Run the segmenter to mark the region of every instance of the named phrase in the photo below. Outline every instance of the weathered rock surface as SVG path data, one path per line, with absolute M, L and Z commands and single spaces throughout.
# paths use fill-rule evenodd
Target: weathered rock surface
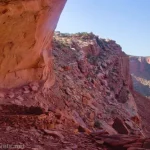
M 17 149 L 36 150 L 59 150 L 57 149 L 64 150 L 85 150 L 83 149 L 90 150 L 149 150 L 150 148 L 150 138 L 144 138 L 140 136 L 130 135 L 119 135 L 121 134 L 114 135 L 110 135 L 106 132 L 102 130 L 98 132 L 94 132 L 89 134 L 79 133 L 74 133 L 66 130 L 59 130 L 53 129 L 49 130 L 41 129 L 43 130 L 35 129 L 19 129 L 8 126 L 7 128 L 0 128 L 0 136 L 4 138 L 0 139 L 1 144 L 1 148 L 6 149 L 6 146 L 19 146 L 15 148 Z M 3 144 L 4 140 L 5 141 L 9 142 L 7 144 Z M 17 144 L 14 140 L 14 138 L 17 139 Z
M 95 141 L 99 147 L 100 147 L 104 150 L 104 149 L 109 150 L 149 150 L 150 148 L 150 139 L 148 138 L 144 138 L 139 136 L 129 135 L 131 136 L 127 135 L 119 135 L 121 134 L 115 135 L 109 135 L 105 133 L 102 132 L 92 133 L 91 136 L 94 142 Z
M 53 128 L 60 129 L 68 128 L 80 132 L 88 132 L 96 131 L 102 128 L 110 134 L 115 134 L 120 133 L 142 135 L 141 120 L 139 116 L 132 91 L 132 84 L 130 76 L 128 72 L 129 64 L 127 55 L 122 51 L 120 46 L 115 41 L 109 40 L 101 39 L 91 33 L 92 34 L 79 34 L 67 35 L 59 33 L 61 35 L 55 35 L 53 42 L 53 53 L 55 60 L 54 68 L 57 77 L 55 86 L 48 91 L 46 95 L 41 88 L 43 83 L 37 82 L 32 82 L 27 85 L 5 91 L 1 91 L 0 104 L 1 104 L 0 125 L 4 127 L 9 126 L 21 128 L 26 128 L 49 129 Z M 118 126 L 119 126 L 125 130 L 121 132 Z M 120 118 L 118 122 L 116 118 Z
M 142 125 L 143 131 L 144 131 L 146 135 L 150 135 L 150 130 L 149 126 L 150 122 L 150 113 L 149 108 L 148 108 L 150 104 L 149 100 L 150 96 L 150 61 L 150 57 L 144 57 L 130 56 L 130 72 L 132 76 L 133 86 L 133 90 L 135 90 L 134 95 L 135 101 L 137 105 L 139 114 L 141 116 L 142 120 Z
M 45 86 L 47 89 L 48 83 L 52 85 L 55 79 L 52 67 L 52 57 L 51 52 L 52 54 L 51 42 L 53 35 L 55 29 L 60 15 L 63 8 L 67 0 L 0 0 L 0 83 L 0 87 L 7 87 L 5 88 L 20 86 L 28 83 L 32 81 L 40 80 L 43 75 L 46 81 Z M 43 67 L 44 68 L 44 72 L 42 76 Z
M 129 57 L 123 52 L 121 48 L 115 41 L 102 39 L 91 33 L 65 34 L 58 32 L 55 33 L 52 46 L 51 43 L 54 32 L 62 10 L 67 0 L 0 0 L 0 87 L 0 103 L 0 138 L 1 146 L 5 146 L 6 143 L 12 145 L 20 144 L 21 148 L 32 150 L 47 150 L 51 149 L 56 150 L 71 150 L 75 149 L 82 150 L 141 150 L 150 149 L 150 139 L 144 137 L 150 135 L 149 120 L 150 115 L 147 100 L 133 90 L 131 77 L 129 71 Z M 134 72 L 145 71 L 145 64 L 139 67 L 135 62 L 132 66 L 136 66 Z M 43 83 L 40 82 L 41 78 L 45 81 L 44 87 L 47 93 L 42 89 Z M 149 58 L 144 60 L 148 67 L 150 63 Z M 150 75 L 146 73 L 143 76 L 147 77 Z M 145 103 L 140 103 L 142 99 Z M 55 77 L 54 70 L 56 74 L 56 80 Z M 49 88 L 53 85 L 53 88 Z
M 148 97 L 149 99 L 150 95 L 150 57 L 142 57 L 130 56 L 130 72 L 132 76 L 133 84 L 135 90 L 144 96 Z
M 147 130 L 148 128 L 148 122 L 146 122 L 147 118 L 143 120 L 142 110 L 140 106 L 140 101 L 136 96 L 132 88 L 132 83 L 129 71 L 129 57 L 122 51 L 120 46 L 115 41 L 102 39 L 91 33 L 68 34 L 56 33 L 52 42 L 54 61 L 54 68 L 56 75 L 56 81 L 54 86 L 45 93 L 42 89 L 42 83 L 38 81 L 15 88 L 0 90 L 0 132 L 3 136 L 3 139 L 0 139 L 1 143 L 7 142 L 16 144 L 12 137 L 15 137 L 19 143 L 24 143 L 26 149 L 57 149 L 68 150 L 77 149 L 81 150 L 86 149 L 92 150 L 96 149 L 111 150 L 115 149 L 130 150 L 134 148 L 142 149 L 144 144 L 147 146 L 150 140 L 143 137 L 150 135 L 150 133 L 143 130 L 143 124 Z M 44 71 L 45 72 L 51 68 L 48 64 Z M 138 110 L 134 100 L 138 100 Z
M 149 108 L 150 102 L 148 98 L 146 98 L 140 94 L 136 92 L 134 92 L 135 101 L 137 105 L 139 115 L 141 116 L 142 120 L 142 127 L 144 132 L 146 136 L 150 136 L 150 125 L 149 127 L 150 123 L 150 110 Z

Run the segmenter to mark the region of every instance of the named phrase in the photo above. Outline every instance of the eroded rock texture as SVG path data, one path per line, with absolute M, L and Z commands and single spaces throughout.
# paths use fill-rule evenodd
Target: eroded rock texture
M 43 92 L 41 90 L 41 83 L 38 82 L 23 86 L 17 89 L 11 89 L 0 93 L 1 98 L 0 101 L 1 106 L 0 121 L 0 126 L 5 122 L 4 126 L 10 126 L 13 121 L 13 125 L 21 127 L 35 126 L 37 128 L 50 128 L 51 124 L 55 124 L 55 128 L 63 128 L 67 127 L 69 129 L 74 128 L 80 131 L 85 131 L 86 129 L 95 130 L 99 130 L 101 127 L 111 134 L 121 133 L 130 134 L 141 134 L 141 122 L 137 110 L 133 95 L 130 89 L 130 83 L 128 83 L 130 76 L 128 68 L 129 67 L 128 56 L 122 52 L 121 48 L 115 41 L 102 39 L 93 34 L 77 34 L 67 35 L 63 34 L 57 35 L 55 34 L 53 42 L 53 55 L 55 59 L 54 67 L 57 78 L 55 86 L 48 91 L 47 95 L 43 96 Z M 38 121 L 38 117 L 34 114 L 44 115 L 45 123 Z M 53 115 L 50 118 L 39 109 L 43 109 L 48 113 Z M 58 116 L 64 116 L 56 124 Z M 125 130 L 121 132 L 119 129 L 120 125 Z M 6 115 L 8 121 L 4 121 L 4 115 Z M 58 113 L 56 118 L 54 112 Z M 21 114 L 25 115 L 25 117 L 19 116 Z
M 47 87 L 53 84 L 55 79 L 52 67 L 51 44 L 52 37 L 58 21 L 62 10 L 67 0 L 0 0 L 0 83 L 0 87 L 13 87 L 28 83 L 32 81 L 38 80 L 42 78 L 42 71 L 44 66 L 43 78 L 46 80 L 45 87 Z
M 130 56 L 130 71 L 132 76 L 134 89 L 138 92 L 144 96 L 149 97 L 150 97 L 150 57 L 142 57 Z
M 115 41 L 111 40 L 102 39 L 92 33 L 64 34 L 59 32 L 55 32 L 52 46 L 53 48 L 54 64 L 54 68 L 57 78 L 54 86 L 44 95 L 41 82 L 31 82 L 31 83 L 17 88 L 5 89 L 0 89 L 0 133 L 3 137 L 0 141 L 2 143 L 7 142 L 16 144 L 13 138 L 18 139 L 19 144 L 24 144 L 25 148 L 33 149 L 37 148 L 47 150 L 52 149 L 56 150 L 60 149 L 64 150 L 69 149 L 77 149 L 81 150 L 85 149 L 94 150 L 100 149 L 105 150 L 130 150 L 145 149 L 149 148 L 149 138 L 144 138 L 144 136 L 150 136 L 150 130 L 149 125 L 150 116 L 149 101 L 132 91 L 132 84 L 129 71 L 129 57 L 124 53 L 119 45 Z M 44 51 L 43 55 L 47 56 L 47 51 Z M 44 57 L 46 63 L 47 57 Z M 43 70 L 46 72 L 47 68 Z

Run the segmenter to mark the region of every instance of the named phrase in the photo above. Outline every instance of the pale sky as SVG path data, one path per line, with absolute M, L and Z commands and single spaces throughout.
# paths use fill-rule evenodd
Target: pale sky
M 150 56 L 150 0 L 68 0 L 60 19 L 56 30 L 67 33 L 86 32 L 92 32 L 97 35 L 98 35 L 102 38 L 109 38 L 114 40 L 121 45 L 122 49 L 128 54 L 139 56 Z

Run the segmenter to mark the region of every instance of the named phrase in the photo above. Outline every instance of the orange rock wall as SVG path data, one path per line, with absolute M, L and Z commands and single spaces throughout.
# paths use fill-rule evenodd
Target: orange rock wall
M 0 84 L 1 88 L 7 87 L 8 88 L 22 85 L 31 82 L 29 81 L 40 80 L 42 76 L 42 70 L 43 70 L 42 66 L 43 61 L 41 53 L 46 48 L 51 54 L 51 42 L 53 35 L 53 33 L 56 27 L 61 13 L 64 7 L 66 0 L 19 0 L 15 1 L 8 0 L 4 1 L 0 0 Z

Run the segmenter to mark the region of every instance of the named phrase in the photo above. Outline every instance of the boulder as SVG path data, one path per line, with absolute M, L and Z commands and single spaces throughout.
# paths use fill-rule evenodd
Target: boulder
M 119 119 L 121 118 L 116 118 L 114 121 L 113 126 L 112 124 L 113 127 L 118 133 L 123 134 L 128 134 L 129 132 L 123 121 L 124 120 Z

